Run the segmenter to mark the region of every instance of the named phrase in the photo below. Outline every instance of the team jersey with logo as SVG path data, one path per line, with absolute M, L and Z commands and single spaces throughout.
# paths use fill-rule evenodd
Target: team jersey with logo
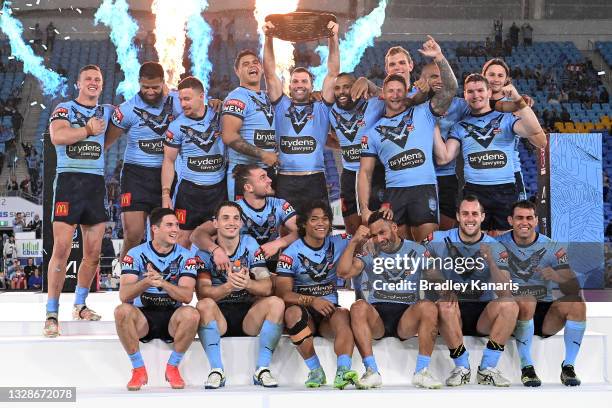
M 123 259 L 121 264 L 122 270 L 121 274 L 132 274 L 137 275 L 139 281 L 145 278 L 147 271 L 147 265 L 151 264 L 154 270 L 160 273 L 164 279 L 174 285 L 178 285 L 179 279 L 185 276 L 196 279 L 198 271 L 202 266 L 202 262 L 199 257 L 193 255 L 193 253 L 179 245 L 175 244 L 173 249 L 167 254 L 160 254 L 153 247 L 151 241 L 139 245 L 129 250 L 127 254 Z M 139 307 L 166 308 L 171 309 L 179 307 L 182 303 L 171 298 L 170 296 L 164 289 L 155 287 L 150 287 L 133 301 L 134 306 Z
M 425 247 L 412 241 L 402 240 L 401 246 L 393 253 L 380 252 L 373 254 L 358 254 L 357 258 L 363 262 L 363 268 L 361 274 L 361 291 L 368 293 L 367 302 L 371 304 L 380 302 L 389 303 L 413 304 L 419 300 L 419 284 L 423 270 L 427 268 L 427 256 Z M 392 267 L 385 266 L 385 260 L 392 259 L 390 263 Z M 396 262 L 398 255 L 402 261 Z
M 438 119 L 438 123 L 443 140 L 446 141 L 448 137 L 450 130 L 454 124 L 462 120 L 470 114 L 470 108 L 466 101 L 462 98 L 454 97 L 446 114 L 442 116 Z M 441 176 L 456 175 L 456 161 L 454 158 L 452 161 L 444 165 L 435 165 L 436 176 Z
M 169 146 L 180 150 L 181 161 L 177 161 L 177 172 L 182 178 L 199 185 L 212 185 L 220 182 L 225 178 L 226 165 L 225 160 L 226 148 L 222 141 L 219 126 L 219 114 L 208 108 L 202 118 L 190 118 L 182 114 L 171 123 L 166 132 L 164 143 Z
M 481 239 L 474 243 L 467 243 L 462 241 L 459 235 L 459 230 L 455 228 L 447 231 L 436 231 L 430 234 L 424 242 L 427 249 L 432 259 L 437 260 L 432 265 L 443 274 L 446 280 L 463 283 L 470 283 L 466 290 L 457 292 L 457 296 L 459 300 L 484 301 L 494 300 L 494 291 L 482 290 L 476 285 L 472 287 L 471 282 L 485 283 L 490 281 L 491 276 L 489 267 L 482 255 L 480 249 L 481 244 L 486 244 L 492 247 L 492 254 L 496 253 L 497 240 L 482 232 Z
M 274 108 L 266 92 L 262 91 L 257 92 L 243 87 L 238 87 L 229 93 L 224 101 L 223 106 L 222 115 L 232 115 L 244 120 L 240 129 L 240 136 L 248 143 L 266 151 L 275 151 L 277 143 L 275 129 L 275 121 Z M 255 157 L 248 156 L 236 151 L 229 147 L 228 161 L 230 165 L 239 164 L 246 164 L 255 163 L 263 167 L 263 162 Z
M 257 280 L 271 277 L 266 266 L 266 261 L 264 253 L 260 249 L 259 245 L 255 239 L 247 235 L 241 235 L 239 239 L 239 243 L 234 253 L 228 255 L 231 262 L 239 260 L 241 267 L 245 267 L 249 270 L 250 278 Z M 200 272 L 205 277 L 211 280 L 213 286 L 218 286 L 227 283 L 228 279 L 226 270 L 218 270 L 214 262 L 211 254 L 205 251 L 199 250 L 196 254 L 202 259 L 203 267 Z M 256 298 L 245 289 L 234 291 L 224 298 L 217 301 L 219 303 L 252 303 Z
M 259 209 L 255 209 L 248 204 L 244 198 L 237 201 L 242 209 L 242 217 L 243 225 L 241 229 L 241 234 L 246 234 L 252 237 L 261 245 L 274 240 L 280 236 L 280 228 L 292 217 L 296 215 L 295 211 L 290 203 L 281 198 L 271 197 L 266 197 L 266 201 L 265 206 Z
M 361 138 L 362 150 L 362 157 L 379 157 L 385 168 L 386 187 L 410 187 L 420 185 L 437 184 L 433 160 L 433 133 L 436 121 L 436 117 L 431 110 L 429 103 L 423 103 L 390 117 L 383 117 L 367 130 L 365 135 Z
M 358 172 L 361 153 L 361 142 L 358 134 L 360 130 L 365 127 L 367 123 L 375 123 L 381 116 L 384 110 L 384 104 L 381 99 L 374 98 L 367 100 L 361 99 L 356 102 L 354 107 L 349 110 L 345 110 L 339 107 L 337 103 L 332 106 L 329 116 L 331 126 L 335 132 L 341 148 L 343 169 Z
M 326 237 L 323 245 L 319 248 L 314 248 L 305 243 L 303 238 L 294 241 L 279 257 L 276 273 L 280 276 L 293 278 L 293 291 L 299 294 L 311 296 L 322 297 L 334 304 L 338 304 L 337 281 L 336 270 L 337 262 L 351 238 L 345 234 Z
M 521 167 L 521 163 L 519 150 L 518 146 L 521 138 L 517 138 L 515 142 L 515 149 L 513 157 L 513 162 L 514 172 L 520 172 L 522 171 Z M 491 99 L 490 102 L 491 109 L 495 109 L 495 104 L 499 101 L 510 101 L 510 99 L 505 97 L 504 98 L 496 100 Z
M 330 105 L 323 102 L 293 103 L 288 96 L 284 95 L 275 103 L 276 131 L 279 141 L 279 158 L 281 171 L 324 171 L 324 148 L 328 137 Z
M 69 122 L 71 128 L 85 127 L 87 123 L 92 117 L 96 117 L 105 121 L 106 125 L 101 133 L 89 136 L 84 139 L 69 145 L 55 145 L 55 149 L 57 157 L 57 173 L 70 172 L 76 172 L 100 175 L 104 175 L 105 162 L 104 159 L 104 146 L 105 134 L 113 109 L 112 105 L 104 105 L 86 106 L 79 103 L 75 100 L 59 103 L 51 115 L 48 123 L 50 123 L 56 120 L 65 120 Z
M 464 162 L 464 173 L 465 181 L 473 184 L 484 185 L 493 185 L 511 183 L 515 183 L 513 157 L 517 137 L 513 130 L 515 123 L 519 120 L 510 113 L 503 113 L 492 111 L 482 115 L 471 114 L 463 120 L 455 124 L 450 131 L 449 138 L 457 139 L 461 144 Z
M 113 124 L 126 132 L 128 138 L 124 156 L 124 163 L 133 164 L 146 167 L 161 168 L 163 157 L 163 146 L 164 136 L 171 121 L 180 115 L 182 111 L 177 93 L 173 91 L 168 95 L 163 97 L 157 106 L 149 105 L 144 101 L 139 93 L 117 107 L 114 112 L 112 118 Z
M 540 272 L 541 268 L 570 269 L 566 247 L 560 243 L 554 242 L 549 238 L 539 233 L 532 244 L 524 246 L 515 242 L 511 230 L 497 238 L 504 248 L 498 256 L 497 263 L 500 268 L 509 272 L 513 283 L 518 284 L 519 289 L 512 294 L 525 296 L 529 295 L 533 296 L 539 301 L 553 301 L 552 291 L 555 286 L 553 281 L 545 279 Z

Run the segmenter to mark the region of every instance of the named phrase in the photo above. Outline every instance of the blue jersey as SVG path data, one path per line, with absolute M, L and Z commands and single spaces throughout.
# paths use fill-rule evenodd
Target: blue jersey
M 500 268 L 509 272 L 513 283 L 519 286 L 518 291 L 513 292 L 514 295 L 527 296 L 533 296 L 539 301 L 553 301 L 552 291 L 555 286 L 554 282 L 543 278 L 539 270 L 541 268 L 550 267 L 554 269 L 570 269 L 566 247 L 541 234 L 537 234 L 535 241 L 531 244 L 526 246 L 520 245 L 515 242 L 511 231 L 499 236 L 498 240 L 504 247 L 496 261 Z
M 367 130 L 365 135 L 361 138 L 362 148 L 362 157 L 379 157 L 385 168 L 386 187 L 412 187 L 410 186 L 437 184 L 433 160 L 433 133 L 437 119 L 431 110 L 429 103 L 423 103 L 390 117 L 383 117 Z
M 361 153 L 361 139 L 360 130 L 365 128 L 367 123 L 375 123 L 382 115 L 384 111 L 384 102 L 377 98 L 372 98 L 368 100 L 359 99 L 351 110 L 345 110 L 339 107 L 337 103 L 332 106 L 329 117 L 331 126 L 335 132 L 340 145 L 342 156 L 342 164 L 344 169 L 358 172 Z
M 519 119 L 510 114 L 493 111 L 478 116 L 472 114 L 452 127 L 449 137 L 457 139 L 461 144 L 464 162 L 464 176 L 466 182 L 479 185 L 495 185 L 515 182 L 513 158 L 517 135 L 513 131 L 514 125 Z
M 266 197 L 266 202 L 263 208 L 257 209 L 250 206 L 243 198 L 237 201 L 242 209 L 242 217 L 243 225 L 241 229 L 241 234 L 246 234 L 256 239 L 259 245 L 275 240 L 280 236 L 280 229 L 290 218 L 296 215 L 295 211 L 290 203 L 281 198 L 271 197 Z
M 439 125 L 442 138 L 445 142 L 447 140 L 450 130 L 454 124 L 460 121 L 470 114 L 470 108 L 466 101 L 462 98 L 454 97 L 446 114 L 438 119 L 438 125 Z M 456 162 L 454 158 L 452 161 L 444 165 L 435 165 L 436 176 L 441 176 L 456 175 Z
M 513 157 L 513 162 L 514 172 L 520 172 L 522 171 L 521 167 L 521 163 L 519 151 L 518 146 L 520 140 L 518 137 L 515 142 L 515 149 Z M 504 97 L 504 98 L 496 100 L 491 99 L 490 102 L 491 109 L 495 109 L 495 104 L 499 101 L 510 101 L 510 99 Z
M 266 262 L 264 253 L 259 248 L 259 244 L 251 237 L 247 235 L 241 235 L 239 239 L 239 243 L 234 253 L 228 255 L 231 262 L 239 260 L 241 267 L 248 268 L 251 279 L 257 280 L 269 278 L 270 274 L 266 267 Z M 205 251 L 200 250 L 196 254 L 202 259 L 203 267 L 199 272 L 212 281 L 212 286 L 218 286 L 227 283 L 228 278 L 226 270 L 218 270 L 214 263 L 212 255 Z M 236 303 L 252 303 L 256 298 L 245 289 L 234 291 L 223 299 L 216 301 L 219 303 L 229 302 Z
M 57 173 L 70 172 L 76 172 L 100 175 L 104 175 L 104 170 L 105 166 L 104 155 L 105 127 L 101 133 L 89 136 L 84 139 L 69 145 L 55 145 L 57 160 Z M 111 105 L 104 105 L 86 106 L 79 103 L 75 100 L 59 103 L 51 115 L 49 121 L 62 120 L 68 121 L 72 128 L 85 127 L 88 121 L 94 116 L 105 121 L 106 125 L 109 122 L 113 109 Z
M 293 291 L 299 294 L 313 296 L 322 297 L 334 304 L 338 304 L 336 264 L 342 253 L 345 249 L 350 239 L 346 234 L 325 237 L 323 245 L 319 248 L 311 248 L 302 238 L 295 241 L 280 255 L 277 266 L 277 275 L 293 278 Z
M 398 250 L 392 253 L 381 252 L 376 254 L 358 254 L 357 258 L 363 262 L 363 268 L 361 274 L 361 290 L 368 293 L 367 301 L 371 304 L 376 303 L 392 303 L 413 304 L 419 300 L 419 284 L 423 270 L 427 268 L 427 262 L 426 248 L 421 245 L 409 240 L 404 240 Z M 393 266 L 389 268 L 385 266 L 385 259 L 392 259 Z
M 277 143 L 275 129 L 275 121 L 274 108 L 266 92 L 262 91 L 257 92 L 244 87 L 238 87 L 229 93 L 224 101 L 222 115 L 232 115 L 239 118 L 243 121 L 240 131 L 240 136 L 248 143 L 266 151 L 275 151 Z M 229 148 L 228 160 L 230 165 L 255 163 L 260 166 L 264 166 L 262 161 L 254 157 L 248 156 Z
M 153 247 L 151 241 L 149 241 L 130 249 L 121 262 L 122 274 L 133 274 L 137 276 L 139 281 L 145 278 L 145 273 L 147 273 L 147 265 L 151 264 L 154 269 L 162 275 L 163 279 L 174 285 L 178 285 L 179 279 L 185 276 L 196 279 L 198 270 L 202 267 L 202 263 L 200 259 L 191 252 L 176 243 L 173 248 L 168 254 L 160 254 Z M 182 303 L 171 298 L 169 294 L 161 288 L 153 287 L 149 287 L 141 295 L 134 299 L 133 306 L 140 307 L 169 308 L 170 309 L 180 307 Z
M 433 266 L 444 275 L 445 279 L 455 282 L 471 284 L 466 289 L 458 292 L 457 297 L 461 300 L 468 300 L 489 301 L 494 299 L 493 291 L 480 289 L 479 285 L 472 286 L 471 282 L 480 283 L 490 282 L 491 276 L 489 267 L 480 251 L 480 245 L 484 243 L 494 247 L 498 244 L 495 239 L 482 232 L 481 239 L 474 243 L 467 243 L 462 241 L 459 235 L 459 230 L 455 228 L 447 231 L 436 231 L 430 234 L 425 241 L 429 254 L 434 261 Z
M 202 118 L 190 118 L 182 114 L 171 123 L 165 135 L 165 144 L 171 147 L 180 149 L 180 156 L 181 160 L 177 162 L 177 172 L 182 178 L 199 185 L 212 185 L 221 182 L 225 177 L 226 165 L 225 161 L 226 149 L 222 141 L 219 126 L 219 114 L 208 108 Z
M 293 103 L 289 97 L 284 95 L 275 103 L 276 131 L 279 141 L 279 159 L 281 171 L 324 171 L 324 148 L 328 137 L 330 105 L 323 102 Z
M 156 106 L 149 105 L 144 101 L 139 93 L 117 107 L 112 115 L 112 121 L 115 126 L 124 130 L 128 138 L 124 156 L 124 163 L 133 164 L 146 167 L 161 168 L 163 157 L 163 145 L 164 135 L 171 121 L 182 113 L 177 92 L 172 92 L 168 95 L 163 97 Z

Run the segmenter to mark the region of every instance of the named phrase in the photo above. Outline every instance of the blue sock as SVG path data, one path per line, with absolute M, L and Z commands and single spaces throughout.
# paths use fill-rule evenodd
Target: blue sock
M 282 325 L 274 323 L 266 319 L 263 323 L 259 336 L 259 352 L 257 364 L 257 368 L 264 367 L 269 367 L 271 362 L 273 352 L 277 345 L 282 333 Z
M 351 356 L 344 354 L 337 356 L 337 366 L 338 368 L 343 367 L 350 369 L 352 365 L 352 360 Z
M 132 366 L 134 369 L 139 368 L 144 366 L 144 361 L 140 352 L 141 351 L 136 351 L 136 352 L 132 354 L 127 354 L 130 359 Z
M 46 308 L 46 312 L 49 313 L 58 313 L 59 307 L 59 298 L 48 298 Z
M 89 293 L 89 288 L 84 288 L 77 285 L 76 287 L 75 294 L 75 299 L 74 304 L 77 305 L 84 305 L 87 297 Z
M 569 365 L 575 365 L 575 361 L 580 348 L 583 337 L 586 327 L 586 321 L 575 321 L 567 320 L 565 326 L 564 331 L 565 353 L 565 358 L 562 366 Z
M 203 347 L 208 359 L 211 368 L 217 368 L 224 369 L 221 356 L 220 340 L 221 339 L 216 320 L 214 320 L 204 326 L 201 326 L 198 331 L 199 339 Z
M 307 366 L 311 371 L 321 367 L 320 362 L 317 355 L 316 354 L 311 357 L 307 359 L 304 360 Z
M 178 366 L 180 363 L 185 353 L 181 353 L 174 351 L 173 351 L 168 361 L 168 364 L 174 366 Z
M 484 369 L 489 368 L 494 368 L 496 367 L 501 356 L 501 354 L 504 350 L 504 345 L 499 344 L 489 339 L 487 346 L 483 352 L 482 361 L 481 359 L 480 368 Z
M 369 367 L 372 371 L 377 372 L 378 372 L 378 369 L 376 361 L 374 356 L 373 355 L 363 358 L 363 363 L 367 370 Z
M 424 355 L 418 354 L 417 359 L 415 373 L 421 372 L 424 368 L 428 368 L 431 358 L 430 356 L 426 356 Z
M 520 357 L 521 368 L 534 365 L 531 356 L 531 346 L 534 333 L 534 323 L 533 318 L 529 320 L 518 320 L 513 334 L 515 338 L 518 352 Z
M 465 347 L 463 343 L 461 345 L 453 349 L 449 348 L 450 355 L 456 367 L 463 367 L 468 369 L 470 368 L 469 359 L 469 353 Z

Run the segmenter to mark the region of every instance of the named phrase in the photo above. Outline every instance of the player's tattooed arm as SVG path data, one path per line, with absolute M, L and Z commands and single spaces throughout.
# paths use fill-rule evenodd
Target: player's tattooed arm
M 370 236 L 370 232 L 368 227 L 364 225 L 360 225 L 353 237 L 343 252 L 338 261 L 337 268 L 337 273 L 338 277 L 347 280 L 359 275 L 362 271 L 364 267 L 364 262 L 356 256 Z
M 423 48 L 418 51 L 423 55 L 427 57 L 433 58 L 434 62 L 438 67 L 440 71 L 440 75 L 442 82 L 442 89 L 434 95 L 431 101 L 431 107 L 434 112 L 440 115 L 444 115 L 450 106 L 453 97 L 455 96 L 458 86 L 456 78 L 448 62 L 444 56 L 438 43 L 430 36 L 428 36 L 428 40 L 423 44 Z
M 263 150 L 245 141 L 241 136 L 239 132 L 243 122 L 241 119 L 231 115 L 222 115 L 222 140 L 224 144 L 242 154 L 260 159 L 267 165 L 270 166 L 274 165 L 277 161 L 278 157 L 276 153 Z

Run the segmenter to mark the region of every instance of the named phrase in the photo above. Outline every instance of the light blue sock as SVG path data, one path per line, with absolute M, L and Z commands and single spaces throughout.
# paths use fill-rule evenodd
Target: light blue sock
M 456 358 L 453 358 L 454 363 L 456 367 L 462 366 L 462 367 L 470 369 L 469 358 L 469 352 L 466 350 L 462 355 Z
M 46 312 L 49 313 L 58 313 L 59 307 L 59 298 L 48 298 L 46 308 Z
M 211 368 L 218 368 L 223 369 L 224 367 L 222 362 L 220 344 L 221 339 L 216 320 L 214 320 L 204 326 L 201 326 L 198 331 L 199 339 L 203 347 L 208 359 Z
M 185 353 L 181 353 L 174 351 L 173 351 L 168 361 L 168 364 L 174 366 L 178 367 Z
M 306 364 L 310 371 L 314 370 L 318 368 L 321 368 L 320 362 L 317 355 L 316 354 L 311 357 L 305 360 L 304 360 Z
M 257 364 L 257 370 L 261 367 L 269 367 L 271 362 L 273 352 L 277 345 L 282 333 L 282 325 L 274 323 L 266 319 L 263 323 L 259 336 L 259 352 Z
M 75 294 L 75 299 L 74 304 L 77 305 L 84 305 L 86 301 L 86 299 L 89 293 L 89 288 L 84 288 L 77 285 L 76 287 Z
M 505 346 L 497 343 L 489 339 L 486 347 L 483 353 L 482 359 L 480 365 L 480 369 L 492 368 L 496 367 L 503 351 L 505 350 Z
M 140 352 L 141 351 L 136 351 L 136 352 L 132 354 L 127 354 L 130 359 L 132 366 L 134 369 L 139 368 L 144 366 L 144 361 Z
M 418 354 L 417 359 L 415 373 L 421 372 L 424 368 L 428 368 L 431 358 L 430 356 L 426 356 L 424 355 Z
M 569 365 L 575 365 L 575 361 L 578 354 L 586 327 L 586 321 L 575 321 L 567 320 L 565 326 L 564 331 L 565 353 L 565 358 L 562 366 Z
M 338 368 L 343 367 L 350 369 L 352 364 L 352 360 L 351 356 L 344 354 L 337 356 L 337 366 Z
M 364 358 L 363 359 L 363 363 L 367 370 L 369 367 L 372 371 L 377 372 L 378 372 L 378 369 L 376 361 L 374 356 L 372 355 Z
M 513 334 L 515 338 L 518 352 L 520 357 L 521 364 L 521 368 L 534 365 L 532 360 L 530 351 L 531 351 L 532 340 L 534 335 L 534 323 L 533 318 L 529 320 L 518 320 Z

